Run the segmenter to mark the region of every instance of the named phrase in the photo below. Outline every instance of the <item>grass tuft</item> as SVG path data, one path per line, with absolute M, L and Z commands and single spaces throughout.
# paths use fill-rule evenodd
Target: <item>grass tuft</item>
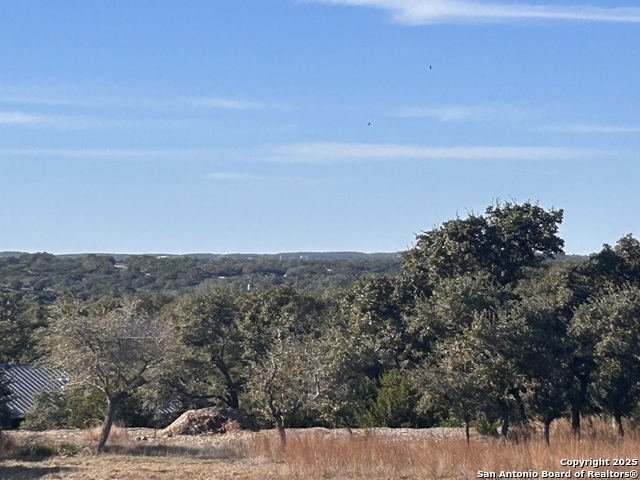
M 124 444 L 128 444 L 131 442 L 131 438 L 128 434 L 126 429 L 115 426 L 113 426 L 110 431 L 110 433 L 107 442 L 111 444 L 116 444 L 120 445 Z M 100 436 L 102 427 L 101 426 L 98 426 L 85 429 L 83 435 L 83 440 L 87 442 L 97 442 Z

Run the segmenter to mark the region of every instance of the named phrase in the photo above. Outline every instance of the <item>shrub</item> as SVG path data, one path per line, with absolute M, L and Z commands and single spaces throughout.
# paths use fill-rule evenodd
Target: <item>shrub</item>
M 103 393 L 95 387 L 87 387 L 83 385 L 76 385 L 66 389 L 65 394 L 68 403 L 69 415 L 67 422 L 68 427 L 85 428 L 99 425 L 103 422 L 107 406 L 106 398 Z M 154 417 L 153 412 L 144 406 L 142 401 L 138 396 L 129 395 L 119 404 L 116 414 L 116 420 L 120 426 L 137 427 L 153 427 L 158 423 Z
M 85 428 L 101 424 L 106 410 L 106 400 L 103 394 L 97 388 L 91 387 L 88 388 L 83 385 L 73 385 L 65 389 L 65 394 L 69 408 L 69 417 L 66 424 L 70 427 Z
M 155 426 L 153 413 L 149 409 L 145 407 L 142 400 L 137 395 L 130 395 L 123 400 L 120 404 L 116 414 L 117 420 L 120 425 L 130 427 L 142 427 Z
M 435 425 L 435 420 L 430 412 L 418 413 L 416 409 L 420 397 L 406 377 L 405 373 L 397 370 L 391 370 L 382 374 L 378 380 L 372 379 L 365 380 L 361 386 L 364 399 L 365 409 L 356 415 L 356 425 L 364 427 L 376 427 L 380 426 L 396 428 L 425 427 Z
M 74 456 L 79 454 L 84 450 L 80 445 L 64 442 L 56 445 L 56 455 L 65 456 Z
M 11 390 L 9 388 L 9 382 L 7 378 L 3 367 L 0 366 L 0 430 L 10 424 L 10 416 L 9 409 L 7 403 L 9 399 L 11 394 Z
M 65 427 L 69 416 L 69 409 L 67 399 L 62 391 L 41 391 L 35 396 L 33 406 L 26 412 L 25 419 L 20 427 L 30 430 L 35 430 L 40 431 Z
M 18 447 L 15 452 L 15 457 L 19 459 L 28 460 L 40 460 L 54 456 L 56 452 L 55 446 L 51 443 L 27 443 Z
M 15 442 L 9 437 L 0 430 L 0 455 L 4 455 L 9 452 L 13 450 L 15 447 Z
M 482 416 L 482 417 L 472 421 L 471 425 L 480 435 L 494 437 L 498 437 L 499 435 L 498 430 L 500 423 L 495 421 L 493 422 L 488 420 Z

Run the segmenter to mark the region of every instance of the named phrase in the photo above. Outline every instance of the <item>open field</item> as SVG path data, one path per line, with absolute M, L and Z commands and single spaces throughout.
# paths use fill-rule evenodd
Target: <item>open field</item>
M 380 429 L 348 431 L 319 429 L 289 430 L 286 456 L 284 460 L 279 457 L 276 432 L 239 432 L 223 435 L 163 437 L 148 429 L 118 429 L 110 440 L 108 452 L 97 457 L 90 452 L 94 437 L 90 432 L 74 430 L 39 433 L 27 432 L 4 432 L 14 445 L 43 445 L 56 451 L 57 455 L 47 458 L 6 458 L 0 462 L 0 479 L 159 479 L 311 479 L 465 479 L 478 478 L 478 471 L 495 472 L 499 475 L 500 471 L 537 472 L 542 479 L 542 471 L 580 471 L 560 464 L 561 459 L 598 459 L 637 458 L 640 454 L 640 437 L 630 429 L 624 441 L 616 438 L 610 425 L 601 422 L 596 426 L 588 426 L 580 441 L 573 440 L 565 423 L 558 425 L 553 433 L 551 448 L 547 447 L 535 431 L 527 441 L 509 442 L 474 435 L 468 447 L 461 429 Z M 631 471 L 639 467 L 605 467 L 596 470 Z

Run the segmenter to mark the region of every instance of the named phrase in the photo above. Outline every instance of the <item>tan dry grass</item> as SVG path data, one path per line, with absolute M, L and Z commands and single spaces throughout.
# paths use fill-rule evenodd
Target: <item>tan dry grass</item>
M 640 437 L 629 428 L 628 436 L 623 440 L 618 439 L 610 423 L 594 419 L 586 423 L 581 441 L 573 439 L 568 423 L 560 422 L 553 429 L 551 447 L 547 447 L 536 431 L 530 441 L 516 443 L 474 436 L 469 446 L 460 435 L 443 435 L 436 430 L 403 430 L 379 429 L 349 433 L 344 430 L 311 429 L 307 430 L 289 430 L 286 456 L 283 463 L 279 457 L 278 437 L 275 431 L 208 436 L 161 438 L 151 437 L 145 442 L 131 440 L 141 432 L 126 432 L 111 439 L 111 452 L 100 456 L 81 454 L 66 458 L 56 457 L 39 462 L 4 461 L 0 468 L 0 479 L 35 478 L 50 479 L 155 479 L 159 480 L 242 479 L 272 478 L 277 479 L 465 479 L 477 478 L 477 472 L 524 471 L 566 471 L 570 468 L 560 466 L 560 459 L 617 458 L 636 458 L 640 453 Z M 92 441 L 91 435 L 83 434 L 87 441 Z
M 434 438 L 428 435 L 416 436 L 385 435 L 380 433 L 347 435 L 313 430 L 297 432 L 289 435 L 285 462 L 291 474 L 303 478 L 421 478 L 440 479 L 477 478 L 479 471 L 493 472 L 510 471 L 526 472 L 565 471 L 571 469 L 560 464 L 561 459 L 618 458 L 637 458 L 640 454 L 640 439 L 637 433 L 631 433 L 623 440 L 619 439 L 610 425 L 606 422 L 593 420 L 584 433 L 581 440 L 574 439 L 568 424 L 560 421 L 554 430 L 550 447 L 545 444 L 541 436 L 534 433 L 529 441 L 516 443 L 495 439 L 475 437 L 469 446 L 463 438 Z M 250 456 L 278 461 L 277 438 L 273 432 L 264 432 L 253 437 L 250 449 Z M 619 471 L 625 468 L 614 468 Z

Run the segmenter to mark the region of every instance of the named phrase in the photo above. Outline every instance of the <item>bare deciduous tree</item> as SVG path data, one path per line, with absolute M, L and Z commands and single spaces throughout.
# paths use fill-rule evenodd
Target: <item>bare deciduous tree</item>
M 154 370 L 164 361 L 168 328 L 146 313 L 136 300 L 127 300 L 116 306 L 87 306 L 76 303 L 65 302 L 55 305 L 50 325 L 41 337 L 49 362 L 69 374 L 72 382 L 96 387 L 104 393 L 108 405 L 97 447 L 98 454 L 103 450 L 110 432 L 118 405 L 126 396 L 152 381 Z

